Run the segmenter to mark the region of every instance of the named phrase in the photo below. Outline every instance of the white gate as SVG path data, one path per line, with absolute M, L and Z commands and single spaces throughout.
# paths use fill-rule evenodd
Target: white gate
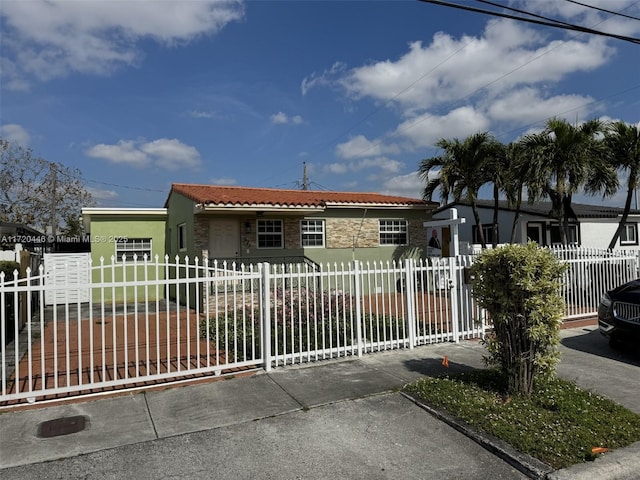
M 90 253 L 44 253 L 44 265 L 47 285 L 53 287 L 45 289 L 45 304 L 48 305 L 68 303 L 83 303 L 89 301 L 90 291 Z

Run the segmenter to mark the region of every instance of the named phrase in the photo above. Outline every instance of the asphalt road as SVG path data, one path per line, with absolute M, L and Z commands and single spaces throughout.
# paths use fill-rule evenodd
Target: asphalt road
M 0 465 L 11 465 L 0 470 L 0 479 L 247 479 L 516 479 L 527 477 L 450 426 L 438 420 L 393 390 L 423 375 L 441 369 L 442 356 L 447 355 L 453 368 L 481 367 L 482 347 L 476 342 L 463 342 L 387 352 L 347 361 L 319 363 L 308 367 L 278 369 L 269 374 L 129 396 L 88 403 L 0 415 Z M 640 356 L 637 351 L 614 351 L 609 348 L 606 340 L 592 327 L 562 331 L 560 376 L 607 396 L 640 414 Z M 44 440 L 33 435 L 37 424 L 47 417 L 83 413 L 90 419 L 90 430 L 73 435 Z M 557 478 L 608 478 L 596 472 L 597 462 L 569 471 L 559 471 Z M 615 472 L 603 464 L 604 471 Z M 624 458 L 615 462 L 624 466 Z

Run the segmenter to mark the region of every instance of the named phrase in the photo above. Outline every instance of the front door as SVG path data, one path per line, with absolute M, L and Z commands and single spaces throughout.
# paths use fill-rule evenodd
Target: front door
M 442 228 L 442 256 L 447 257 L 451 256 L 450 248 L 451 240 L 451 228 L 447 226 Z
M 214 259 L 225 259 L 234 258 L 239 255 L 240 247 L 240 230 L 239 221 L 234 219 L 215 219 L 210 221 L 209 230 L 209 258 Z

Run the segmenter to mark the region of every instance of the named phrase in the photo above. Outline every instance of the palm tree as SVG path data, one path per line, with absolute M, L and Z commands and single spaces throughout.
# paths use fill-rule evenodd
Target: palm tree
M 422 160 L 419 169 L 419 174 L 427 182 L 423 195 L 425 199 L 431 200 L 435 192 L 439 187 L 442 201 L 447 202 L 451 194 L 456 202 L 464 196 L 471 205 L 481 245 L 486 249 L 486 243 L 477 207 L 477 200 L 479 188 L 487 182 L 486 166 L 488 161 L 496 155 L 499 143 L 487 132 L 473 134 L 462 141 L 456 138 L 450 140 L 441 138 L 435 145 L 443 150 L 443 155 Z
M 509 206 L 514 209 L 514 215 L 511 228 L 510 243 L 515 243 L 516 235 L 516 229 L 520 214 L 523 197 L 523 192 L 526 185 L 530 183 L 531 171 L 531 162 L 528 161 L 525 155 L 526 151 L 519 142 L 513 142 L 505 146 L 504 151 L 506 167 L 504 183 L 502 189 L 506 196 Z
M 508 147 L 497 141 L 492 140 L 491 149 L 492 153 L 487 159 L 484 170 L 486 177 L 486 181 L 493 184 L 493 198 L 494 202 L 493 211 L 492 236 L 492 246 L 495 248 L 498 242 L 498 228 L 499 198 L 501 192 L 505 192 L 509 189 L 511 180 L 509 174 L 511 166 L 512 157 L 509 153 Z
M 631 205 L 633 195 L 640 183 L 640 123 L 636 125 L 631 125 L 621 121 L 617 121 L 609 125 L 609 128 L 606 130 L 604 142 L 612 164 L 615 168 L 626 169 L 628 173 L 627 188 L 627 194 L 623 213 L 615 233 L 609 245 L 609 250 L 614 248 L 627 220 Z
M 606 126 L 599 120 L 590 120 L 578 126 L 573 126 L 565 120 L 554 118 L 547 121 L 546 128 L 541 133 L 524 136 L 521 142 L 535 174 L 535 181 L 527 186 L 530 200 L 537 200 L 544 197 L 550 198 L 552 206 L 550 216 L 558 220 L 560 227 L 560 238 L 563 245 L 567 244 L 570 219 L 576 218 L 571 205 L 573 195 L 583 189 L 590 194 L 601 193 L 605 196 L 613 195 L 616 191 L 618 184 L 616 171 L 607 161 L 603 142 L 600 137 Z

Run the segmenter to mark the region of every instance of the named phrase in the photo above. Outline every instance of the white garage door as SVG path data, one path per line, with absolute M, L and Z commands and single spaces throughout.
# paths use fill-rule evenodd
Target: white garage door
M 58 253 L 48 254 L 44 253 L 44 265 L 46 277 L 45 283 L 49 286 L 64 287 L 64 288 L 45 288 L 45 304 L 48 305 L 66 303 L 88 302 L 90 293 L 89 285 L 90 281 L 90 253 Z

